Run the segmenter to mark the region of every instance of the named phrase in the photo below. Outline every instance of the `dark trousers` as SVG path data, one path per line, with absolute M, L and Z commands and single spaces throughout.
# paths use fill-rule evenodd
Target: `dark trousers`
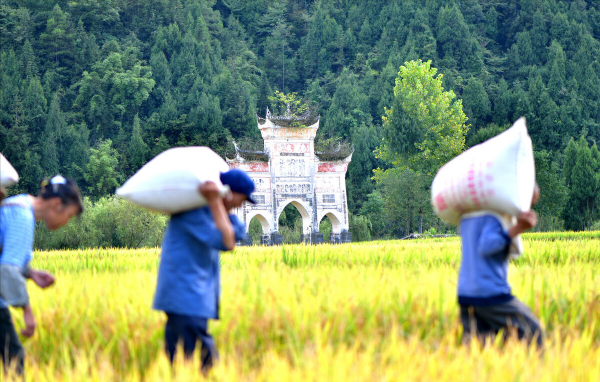
M 490 341 L 499 333 L 500 329 L 504 329 L 504 336 L 503 340 L 505 340 L 512 334 L 516 334 L 520 340 L 526 340 L 530 345 L 534 340 L 539 349 L 543 346 L 543 333 L 539 322 L 528 307 L 516 298 L 505 303 L 489 306 L 476 306 L 460 305 L 460 311 L 461 321 L 463 328 L 463 342 L 468 342 L 473 335 L 478 336 L 482 342 Z
M 3 367 L 4 371 L 6 372 L 9 365 L 16 368 L 17 373 L 23 374 L 24 368 L 24 350 L 17 334 L 11 318 L 10 312 L 8 308 L 0 308 L 0 357 L 4 366 Z
M 206 371 L 212 367 L 214 361 L 218 360 L 218 354 L 214 340 L 208 332 L 208 320 L 204 318 L 180 315 L 171 313 L 167 313 L 168 319 L 165 330 L 166 350 L 171 363 L 173 363 L 178 343 L 183 342 L 184 354 L 187 359 L 192 358 L 197 342 L 201 341 L 201 356 L 202 370 Z

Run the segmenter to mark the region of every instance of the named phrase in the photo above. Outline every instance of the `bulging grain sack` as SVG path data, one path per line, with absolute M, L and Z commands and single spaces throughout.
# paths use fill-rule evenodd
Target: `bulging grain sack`
M 207 202 L 203 196 L 198 192 L 198 186 L 207 181 L 213 181 L 221 190 L 224 196 L 228 190 L 228 186 L 224 186 L 220 180 L 220 173 L 228 171 L 229 167 L 223 159 L 208 147 L 180 147 L 167 150 L 158 155 L 146 164 L 117 190 L 118 195 L 132 202 L 148 209 L 169 214 L 173 214 L 205 206 Z
M 19 180 L 19 176 L 17 172 L 14 168 L 4 156 L 0 152 L 0 187 L 7 187 L 16 184 Z
M 521 117 L 510 129 L 466 151 L 449 162 L 439 170 L 432 184 L 432 204 L 437 215 L 452 224 L 457 224 L 461 215 L 468 212 L 483 210 L 491 210 L 515 216 L 530 209 L 535 185 L 535 167 L 532 143 L 527 131 L 525 118 Z

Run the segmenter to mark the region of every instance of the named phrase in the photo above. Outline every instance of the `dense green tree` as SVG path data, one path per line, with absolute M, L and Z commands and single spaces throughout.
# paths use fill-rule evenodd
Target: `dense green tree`
M 30 127 L 30 131 L 33 137 L 39 137 L 43 131 L 46 123 L 47 111 L 47 101 L 44 95 L 44 91 L 40 81 L 39 77 L 29 77 L 28 84 L 24 92 L 23 101 L 23 117 L 24 123 Z
M 552 161 L 552 155 L 547 151 L 543 150 L 535 152 L 536 180 L 540 188 L 540 199 L 534 208 L 537 212 L 539 216 L 537 229 L 539 231 L 558 230 L 563 228 L 560 225 L 560 212 L 567 196 L 567 189 L 561 176 L 561 170 L 557 161 Z
M 444 91 L 442 84 L 442 74 L 436 77 L 437 69 L 431 67 L 431 62 L 424 63 L 419 60 L 408 62 L 401 67 L 394 90 L 395 98 L 394 105 L 386 111 L 386 117 L 384 121 L 384 141 L 379 150 L 379 157 L 395 166 L 401 166 L 405 163 L 414 168 L 429 174 L 434 174 L 445 163 L 463 151 L 465 146 L 465 136 L 468 130 L 466 123 L 467 118 L 462 110 L 462 100 L 455 100 L 455 94 L 451 91 Z
M 119 162 L 116 150 L 112 146 L 112 141 L 109 139 L 100 142 L 97 148 L 90 148 L 89 161 L 86 166 L 85 179 L 89 185 L 88 191 L 92 197 L 99 198 L 104 195 L 114 193 L 117 186 L 119 186 L 121 177 L 118 171 L 118 167 Z
M 74 64 L 75 53 L 72 48 L 75 37 L 74 29 L 72 24 L 69 19 L 69 13 L 62 10 L 59 4 L 56 4 L 52 10 L 46 23 L 46 30 L 39 36 L 43 43 L 42 48 L 47 60 L 48 67 L 53 69 L 64 78 L 68 79 L 68 67 Z
M 142 134 L 142 130 L 139 117 L 137 114 L 134 119 L 130 141 L 128 146 L 129 150 L 129 161 L 131 168 L 129 173 L 133 173 L 139 169 L 146 162 L 148 151 L 148 145 L 144 141 Z
M 371 224 L 371 233 L 374 238 L 383 238 L 386 236 L 390 229 L 387 217 L 386 210 L 385 200 L 380 190 L 376 190 L 367 195 L 367 199 L 363 204 L 359 212 L 360 216 L 365 216 Z
M 437 43 L 440 57 L 443 61 L 445 67 L 454 68 L 463 68 L 473 53 L 469 29 L 458 6 L 454 5 L 449 7 L 441 7 L 437 19 L 436 31 Z
M 464 88 L 463 95 L 464 107 L 472 127 L 472 131 L 477 131 L 477 129 L 487 123 L 491 112 L 491 104 L 488 95 L 482 82 L 476 78 L 471 77 Z
M 589 230 L 593 224 L 594 220 L 598 214 L 598 195 L 600 192 L 600 186 L 598 174 L 600 167 L 597 161 L 598 154 L 595 153 L 598 151 L 596 144 L 590 148 L 588 143 L 582 136 L 576 148 L 571 143 L 564 156 L 569 156 L 569 166 L 572 165 L 567 174 L 571 177 L 566 181 L 569 188 L 568 198 L 563 212 L 563 216 L 565 220 L 565 228 L 569 230 Z M 573 153 L 576 152 L 574 163 L 573 162 Z
M 410 169 L 430 173 L 455 154 L 443 132 L 431 130 L 428 116 L 403 110 L 393 90 L 399 67 L 408 61 L 427 60 L 443 74 L 443 87 L 461 99 L 472 129 L 467 142 L 471 146 L 496 134 L 524 115 L 540 162 L 539 180 L 547 170 L 555 173 L 572 137 L 585 137 L 589 144 L 600 141 L 600 13 L 595 2 L 563 2 L 552 0 L 529 0 L 517 2 L 437 1 L 357 1 L 177 0 L 87 0 L 50 2 L 9 0 L 0 3 L 0 148 L 21 174 L 21 183 L 11 191 L 36 192 L 41 176 L 59 172 L 76 177 L 86 195 L 90 192 L 84 178 L 91 146 L 110 138 L 118 160 L 117 175 L 125 176 L 152 156 L 172 146 L 188 144 L 209 145 L 222 154 L 230 139 L 260 139 L 254 115 L 263 116 L 275 90 L 296 94 L 322 117 L 319 138 L 342 138 L 354 151 L 346 180 L 351 212 L 357 217 L 373 190 L 383 190 L 371 180 L 372 170 L 408 163 Z M 563 220 L 542 211 L 542 229 L 561 226 Z M 569 188 L 576 160 L 570 161 L 565 156 L 564 185 Z M 134 141 L 148 144 L 146 157 L 131 153 Z M 373 150 L 381 144 L 390 148 L 387 160 L 374 157 Z M 444 229 L 440 222 L 423 214 L 424 226 Z

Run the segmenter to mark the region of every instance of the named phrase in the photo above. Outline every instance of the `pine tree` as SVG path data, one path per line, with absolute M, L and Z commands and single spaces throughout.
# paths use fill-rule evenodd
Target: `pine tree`
M 55 175 L 60 172 L 66 163 L 65 158 L 66 152 L 66 148 L 64 144 L 64 138 L 66 134 L 67 126 L 65 117 L 60 108 L 60 97 L 58 93 L 55 93 L 52 99 L 49 110 L 44 131 L 42 134 L 40 142 L 42 158 L 42 167 L 44 168 L 46 176 Z
M 472 127 L 471 131 L 476 133 L 476 130 L 489 122 L 489 116 L 491 112 L 491 103 L 483 84 L 477 78 L 471 77 L 464 89 L 463 94 L 463 99 L 465 110 L 469 110 L 468 114 Z
M 134 173 L 145 164 L 148 151 L 148 145 L 144 141 L 142 135 L 142 130 L 139 117 L 137 114 L 134 119 L 132 130 L 131 137 L 128 147 L 129 153 L 129 163 L 131 167 L 130 171 L 132 174 Z
M 23 101 L 24 110 L 23 114 L 24 123 L 29 126 L 30 130 L 34 137 L 39 138 L 43 131 L 46 124 L 47 106 L 47 101 L 44 95 L 44 90 L 41 84 L 39 77 L 31 77 L 28 82 L 28 86 L 25 90 Z
M 569 166 L 573 164 L 569 172 L 570 180 L 567 184 L 569 187 L 569 195 L 563 213 L 566 229 L 578 231 L 585 230 L 589 230 L 593 224 L 593 220 L 598 213 L 597 208 L 597 196 L 600 189 L 598 183 L 596 154 L 592 155 L 592 150 L 583 136 L 582 136 L 577 145 L 574 165 L 573 162 L 573 145 L 569 144 L 572 148 L 567 148 L 568 152 L 565 152 L 565 171 L 567 168 L 567 156 L 569 160 Z

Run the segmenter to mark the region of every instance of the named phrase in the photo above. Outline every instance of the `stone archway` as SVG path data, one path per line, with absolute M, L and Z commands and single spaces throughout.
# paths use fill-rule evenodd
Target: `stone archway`
M 324 217 L 328 217 L 331 222 L 332 226 L 332 233 L 336 234 L 340 234 L 342 232 L 343 226 L 340 219 L 332 212 L 324 212 L 319 218 L 319 226 L 321 221 L 322 221 Z
M 340 220 L 336 213 L 337 212 L 327 211 L 321 214 L 319 220 L 319 231 L 321 231 L 320 226 L 323 220 L 327 217 L 331 223 L 332 228 L 328 238 L 323 239 L 333 244 L 338 244 L 342 242 L 342 237 L 343 225 Z
M 269 221 L 271 220 L 260 213 L 254 213 L 247 216 L 246 229 L 248 236 L 252 242 L 254 244 L 258 243 L 270 245 L 271 241 L 270 234 L 272 230 Z M 262 231 L 260 237 L 250 237 L 251 232 L 250 227 L 255 218 L 260 225 Z M 255 240 L 259 240 L 258 242 Z
M 279 209 L 275 218 L 275 221 L 279 222 L 279 218 L 284 209 L 291 203 L 299 212 L 301 216 L 302 220 L 302 234 L 305 235 L 312 233 L 312 223 L 311 214 L 307 210 L 307 208 L 303 205 L 301 201 L 297 199 L 293 199 L 291 200 L 287 200 L 280 204 L 280 209 Z
M 261 225 L 263 232 L 263 234 L 269 234 L 271 231 L 271 227 L 269 223 L 269 219 L 262 214 L 260 212 L 248 214 L 247 218 L 246 229 L 248 230 L 251 221 L 255 216 Z

